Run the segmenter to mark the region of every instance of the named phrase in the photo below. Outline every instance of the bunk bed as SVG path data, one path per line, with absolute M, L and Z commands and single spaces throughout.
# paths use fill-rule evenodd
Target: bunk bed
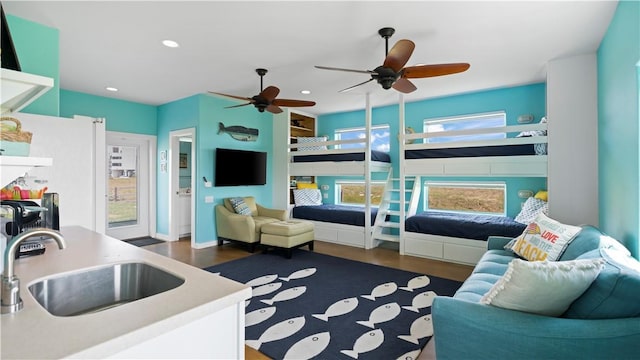
M 388 173 L 391 169 L 390 158 L 387 152 L 371 151 L 369 143 L 369 133 L 364 139 L 327 141 L 322 139 L 312 142 L 289 144 L 289 176 L 363 176 L 366 184 L 371 182 L 371 173 L 382 172 Z M 330 242 L 364 248 L 372 248 L 371 229 L 376 217 L 377 208 L 367 203 L 363 206 L 343 206 L 330 204 L 303 206 L 295 206 L 292 210 L 292 217 L 312 221 L 315 226 L 315 239 Z M 338 146 L 342 144 L 360 144 L 362 147 L 345 149 Z
M 527 125 L 518 125 L 486 129 L 406 134 L 405 141 L 401 142 L 401 177 L 415 176 L 418 180 L 421 176 L 430 177 L 454 176 L 487 177 L 547 177 L 547 148 L 546 123 Z M 465 264 L 476 264 L 487 248 L 486 240 L 488 235 L 515 237 L 523 231 L 526 225 L 504 216 L 482 215 L 464 215 L 431 211 L 419 213 L 408 211 L 402 226 L 403 252 L 405 254 Z M 509 134 L 505 138 L 485 141 L 429 142 L 421 139 L 477 134 L 500 133 Z M 419 192 L 414 192 L 413 196 L 419 196 Z

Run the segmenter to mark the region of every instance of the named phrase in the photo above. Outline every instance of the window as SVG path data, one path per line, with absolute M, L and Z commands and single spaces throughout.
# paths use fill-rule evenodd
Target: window
M 491 113 L 474 114 L 450 117 L 429 119 L 424 120 L 423 129 L 424 133 L 430 133 L 448 131 L 477 129 L 506 126 L 506 116 L 505 112 L 493 112 Z M 439 143 L 466 140 L 487 140 L 505 138 L 506 135 L 503 131 L 498 133 L 461 135 L 457 136 L 447 136 L 426 138 L 427 142 L 434 143 Z
M 424 186 L 424 192 L 426 195 L 425 210 L 435 210 L 502 215 L 506 215 L 505 202 L 506 184 L 502 182 L 435 182 L 427 181 Z
M 342 205 L 365 205 L 365 181 L 336 181 L 336 203 Z M 379 205 L 384 194 L 385 182 L 381 181 L 371 183 L 371 205 Z
M 390 136 L 389 125 L 371 126 L 371 135 L 370 140 L 372 149 L 385 152 L 389 152 L 390 146 Z M 366 132 L 364 127 L 359 128 L 339 129 L 335 130 L 335 140 L 343 140 L 362 139 L 366 137 Z M 356 143 L 354 144 L 340 144 L 339 147 L 344 149 L 353 148 L 362 148 L 362 143 Z

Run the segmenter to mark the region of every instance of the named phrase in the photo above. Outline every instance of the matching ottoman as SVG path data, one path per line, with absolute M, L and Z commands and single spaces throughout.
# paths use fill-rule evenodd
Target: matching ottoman
M 264 248 L 264 252 L 267 252 L 269 248 L 278 248 L 286 250 L 286 257 L 291 259 L 292 249 L 308 245 L 310 250 L 313 251 L 314 229 L 313 223 L 305 220 L 289 219 L 291 220 L 280 221 L 264 224 L 261 228 L 261 234 L 260 243 Z

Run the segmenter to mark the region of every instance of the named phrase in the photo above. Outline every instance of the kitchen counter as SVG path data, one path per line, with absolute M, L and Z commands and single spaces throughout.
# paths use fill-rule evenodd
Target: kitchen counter
M 80 227 L 65 227 L 61 231 L 67 243 L 67 249 L 59 250 L 55 242 L 47 241 L 46 254 L 18 259 L 15 263 L 15 273 L 21 282 L 20 291 L 24 306 L 22 310 L 12 314 L 1 314 L 1 359 L 56 358 L 101 358 L 108 357 L 185 358 L 194 357 L 242 358 L 244 354 L 244 301 L 252 295 L 250 287 L 143 249 Z M 34 299 L 28 289 L 30 285 L 44 278 L 109 264 L 129 262 L 141 262 L 149 264 L 185 279 L 183 284 L 174 289 L 100 312 L 70 317 L 57 317 L 50 314 Z M 202 347 L 207 353 L 198 352 L 198 346 Z M 203 339 L 207 341 L 205 347 L 201 344 Z

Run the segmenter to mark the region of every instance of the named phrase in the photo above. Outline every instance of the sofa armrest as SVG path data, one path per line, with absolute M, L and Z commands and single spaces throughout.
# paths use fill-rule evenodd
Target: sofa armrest
M 629 359 L 638 356 L 637 344 L 640 340 L 640 318 L 589 320 L 547 317 L 446 297 L 435 297 L 432 307 L 432 316 L 437 360 L 456 359 L 581 359 Z
M 288 211 L 286 210 L 276 209 L 272 209 L 261 206 L 257 204 L 258 214 L 260 216 L 264 216 L 274 218 L 276 218 L 282 221 L 287 220 L 288 216 Z
M 497 236 L 489 236 L 488 239 L 488 250 L 503 250 L 504 246 L 512 240 L 513 238 L 509 237 Z
M 229 239 L 250 242 L 254 242 L 256 237 L 255 232 L 255 222 L 251 216 L 237 214 L 229 211 L 222 205 L 216 205 L 216 224 L 217 236 Z

